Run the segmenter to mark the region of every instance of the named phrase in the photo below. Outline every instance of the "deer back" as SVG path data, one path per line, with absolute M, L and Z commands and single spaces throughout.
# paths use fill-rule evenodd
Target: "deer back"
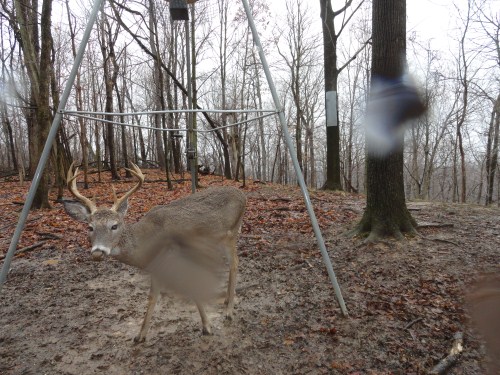
M 133 266 L 144 267 L 150 260 L 156 256 L 155 246 L 150 246 L 150 240 L 159 236 L 171 233 L 177 234 L 181 233 L 206 235 L 221 242 L 235 242 L 240 229 L 247 198 L 242 192 L 233 187 L 213 187 L 177 200 L 167 205 L 157 206 L 153 208 L 136 223 L 132 225 L 130 233 L 123 235 L 124 245 L 121 252 L 120 260 Z
M 244 194 L 237 189 L 232 187 L 214 187 L 180 199 L 166 205 L 154 207 L 137 223 L 140 227 L 144 222 L 147 226 L 152 222 L 156 228 L 179 231 L 200 229 L 213 235 L 225 235 L 229 232 L 236 235 L 240 227 L 242 218 L 246 203 L 246 198 Z

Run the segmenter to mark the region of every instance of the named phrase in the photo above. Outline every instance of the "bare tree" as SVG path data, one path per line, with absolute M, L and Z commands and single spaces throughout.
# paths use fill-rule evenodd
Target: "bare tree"
M 346 0 L 344 4 L 339 10 L 335 11 L 333 9 L 331 0 L 320 0 L 323 37 L 324 59 L 325 92 L 338 92 L 338 77 L 341 72 L 357 55 L 366 45 L 368 41 L 363 44 L 358 51 L 351 56 L 344 64 L 339 67 L 337 53 L 337 46 L 339 38 L 348 23 L 363 3 L 364 0 L 360 0 L 353 10 L 349 13 L 348 12 L 353 4 L 353 0 Z M 340 172 L 340 138 L 339 125 L 335 126 L 327 126 L 326 132 L 327 136 L 327 167 L 326 180 L 324 186 L 325 189 L 338 190 L 342 190 L 342 184 Z M 343 18 L 338 31 L 336 31 L 335 24 L 335 17 L 342 16 Z M 338 109 L 337 111 L 337 125 L 338 123 Z
M 24 65 L 29 78 L 30 88 L 29 108 L 26 117 L 30 142 L 30 173 L 33 174 L 39 161 L 52 121 L 52 113 L 50 107 L 51 92 L 50 87 L 51 73 L 53 68 L 52 53 L 52 35 L 51 30 L 52 0 L 43 0 L 40 14 L 38 10 L 38 0 L 14 0 L 14 9 L 9 9 L 7 4 L 3 2 L 2 7 L 9 15 L 9 21 L 19 40 L 24 60 Z M 44 170 L 32 204 L 33 209 L 51 207 L 48 199 L 49 187 L 48 171 Z
M 485 204 L 490 206 L 493 202 L 495 179 L 497 173 L 500 136 L 500 97 L 498 83 L 500 72 L 500 15 L 492 9 L 487 8 L 488 3 L 483 0 L 475 1 L 475 6 L 477 17 L 481 32 L 484 36 L 484 44 L 479 46 L 482 54 L 486 56 L 488 60 L 494 62 L 489 69 L 489 75 L 496 76 L 496 94 L 490 94 L 480 87 L 480 94 L 490 102 L 492 107 L 487 133 L 487 138 L 485 160 L 486 182 L 486 191 Z
M 87 125 L 83 118 L 79 117 L 78 120 L 80 127 L 80 132 L 79 137 L 82 150 L 82 168 L 84 176 L 84 188 L 88 190 L 88 152 Z M 68 24 L 71 41 L 71 51 L 74 58 L 76 55 L 76 44 L 75 39 L 76 29 L 76 25 L 73 26 L 74 21 L 74 17 L 71 13 L 69 4 L 69 0 L 66 0 L 65 4 L 68 20 Z M 78 69 L 75 81 L 75 86 L 76 98 L 75 103 L 77 111 L 83 111 L 83 101 L 81 79 L 81 73 Z
M 457 145 L 460 158 L 461 170 L 461 185 L 460 201 L 465 204 L 466 198 L 466 190 L 467 186 L 465 153 L 464 149 L 463 132 L 464 125 L 467 118 L 469 102 L 469 89 L 471 76 L 470 69 L 472 58 L 466 51 L 466 40 L 470 25 L 472 21 L 471 17 L 472 15 L 471 3 L 468 2 L 466 15 L 462 18 L 463 24 L 462 34 L 459 41 L 458 68 L 458 79 L 461 89 L 461 108 L 456 115 L 456 145 Z
M 294 111 L 292 122 L 294 123 L 297 154 L 299 164 L 304 173 L 305 180 L 311 183 L 316 180 L 315 174 L 314 149 L 313 140 L 315 123 L 319 112 L 318 103 L 320 83 L 319 79 L 323 72 L 317 68 L 317 60 L 319 60 L 317 39 L 310 29 L 312 21 L 308 17 L 308 8 L 303 6 L 300 0 L 288 0 L 286 4 L 287 11 L 286 16 L 287 23 L 285 28 L 278 28 L 278 35 L 280 35 L 276 42 L 277 50 L 285 64 L 287 72 L 290 78 L 286 80 Z M 280 46 L 282 43 L 286 48 Z
M 403 238 L 402 232 L 415 233 L 416 223 L 406 206 L 404 190 L 403 167 L 403 135 L 399 135 L 398 141 L 394 149 L 387 154 L 380 154 L 376 152 L 368 152 L 366 161 L 367 197 L 367 205 L 363 216 L 360 222 L 354 230 L 352 234 L 369 233 L 366 241 L 370 242 L 386 236 L 393 236 L 399 239 Z M 373 0 L 372 13 L 372 33 L 373 47 L 372 70 L 372 81 L 374 76 L 394 78 L 400 77 L 403 73 L 404 63 L 403 59 L 406 55 L 406 0 Z
M 495 180 L 495 176 L 497 171 L 498 165 L 499 142 L 500 134 L 500 94 L 493 102 L 493 107 L 488 128 L 488 133 L 486 151 L 486 179 L 487 183 L 486 192 L 485 204 L 489 205 L 493 203 L 493 195 Z
M 106 100 L 105 109 L 105 120 L 109 122 L 106 125 L 105 141 L 106 145 L 107 156 L 113 181 L 120 179 L 117 168 L 114 126 L 113 122 L 114 100 L 113 92 L 117 81 L 119 70 L 119 65 L 117 61 L 117 56 L 115 50 L 115 45 L 121 28 L 118 24 L 113 28 L 108 17 L 104 11 L 102 11 L 98 29 L 100 33 L 100 45 L 103 62 L 103 74 Z

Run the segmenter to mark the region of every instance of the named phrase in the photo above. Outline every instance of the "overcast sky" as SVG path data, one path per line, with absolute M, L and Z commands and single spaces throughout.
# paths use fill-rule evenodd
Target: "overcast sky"
M 420 39 L 427 40 L 432 38 L 432 47 L 438 49 L 444 49 L 449 50 L 450 42 L 453 44 L 452 34 L 456 26 L 456 11 L 452 0 L 407 0 L 407 28 L 408 32 L 416 32 Z M 309 9 L 312 15 L 312 19 L 318 20 L 314 27 L 321 31 L 319 0 L 307 0 L 303 2 Z M 277 1 L 273 0 L 268 0 L 268 4 L 277 15 L 283 14 L 283 4 L 284 0 Z M 334 1 L 334 9 L 338 9 L 343 1 Z M 467 0 L 455 0 L 455 3 L 465 6 Z

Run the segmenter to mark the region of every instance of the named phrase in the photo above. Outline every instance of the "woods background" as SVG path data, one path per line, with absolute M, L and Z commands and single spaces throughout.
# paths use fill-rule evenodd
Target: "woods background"
M 186 171 L 186 141 L 187 116 L 183 114 L 139 114 L 148 111 L 187 108 L 186 38 L 183 24 L 171 22 L 167 2 L 162 0 L 107 1 L 96 24 L 66 110 L 116 113 L 99 116 L 107 122 L 71 116 L 64 117 L 42 188 L 57 187 L 62 197 L 65 172 L 73 159 L 85 169 L 110 170 L 115 180 L 120 178 L 118 170 L 132 161 L 144 168 L 160 167 L 168 180 Z M 500 19 L 498 1 L 471 0 L 449 7 L 450 26 L 449 49 L 444 49 L 415 28 L 408 28 L 407 58 L 409 68 L 430 110 L 407 131 L 405 153 L 405 189 L 407 198 L 488 204 L 499 202 L 498 151 L 500 116 Z M 371 1 L 347 1 L 334 8 L 335 66 L 325 67 L 338 73 L 339 122 L 338 145 L 327 142 L 324 107 L 325 75 L 322 22 L 318 9 L 305 0 L 287 0 L 278 5 L 261 0 L 250 2 L 280 95 L 289 129 L 293 132 L 298 157 L 308 185 L 314 188 L 325 187 L 328 164 L 334 162 L 327 154 L 328 146 L 340 162 L 340 187 L 348 191 L 365 193 L 365 155 L 363 117 L 370 82 L 371 48 Z M 0 174 L 30 179 L 35 169 L 84 29 L 91 5 L 91 1 L 45 0 L 1 0 L 0 25 L 1 46 L 0 111 Z M 274 109 L 271 97 L 241 4 L 235 0 L 200 0 L 190 7 L 190 30 L 192 38 L 188 41 L 192 59 L 191 85 L 194 107 L 208 109 Z M 233 127 L 197 134 L 198 164 L 207 172 L 241 180 L 249 178 L 286 184 L 297 184 L 276 115 Z M 250 119 L 255 114 L 206 112 L 197 115 L 194 126 L 202 131 Z M 115 125 L 111 121 L 150 127 L 145 129 Z M 153 128 L 179 129 L 179 132 L 160 132 Z M 42 207 L 49 202 L 35 201 L 35 206 Z

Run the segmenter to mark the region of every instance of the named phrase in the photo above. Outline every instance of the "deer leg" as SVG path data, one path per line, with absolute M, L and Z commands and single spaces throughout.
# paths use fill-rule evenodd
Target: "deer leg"
M 138 335 L 134 338 L 134 342 L 138 343 L 140 342 L 144 342 L 147 333 L 149 329 L 153 312 L 159 297 L 160 289 L 156 286 L 154 282 L 152 282 L 148 299 L 148 304 L 147 309 L 142 325 L 141 329 Z
M 203 335 L 212 335 L 212 331 L 210 322 L 202 303 L 198 301 L 195 301 L 197 307 L 202 321 L 203 329 L 202 331 Z
M 233 316 L 234 303 L 235 293 L 236 279 L 239 260 L 238 259 L 236 247 L 236 241 L 234 241 L 232 245 L 231 250 L 230 257 L 231 255 L 229 273 L 228 287 L 225 302 L 225 315 L 227 320 L 232 320 Z

